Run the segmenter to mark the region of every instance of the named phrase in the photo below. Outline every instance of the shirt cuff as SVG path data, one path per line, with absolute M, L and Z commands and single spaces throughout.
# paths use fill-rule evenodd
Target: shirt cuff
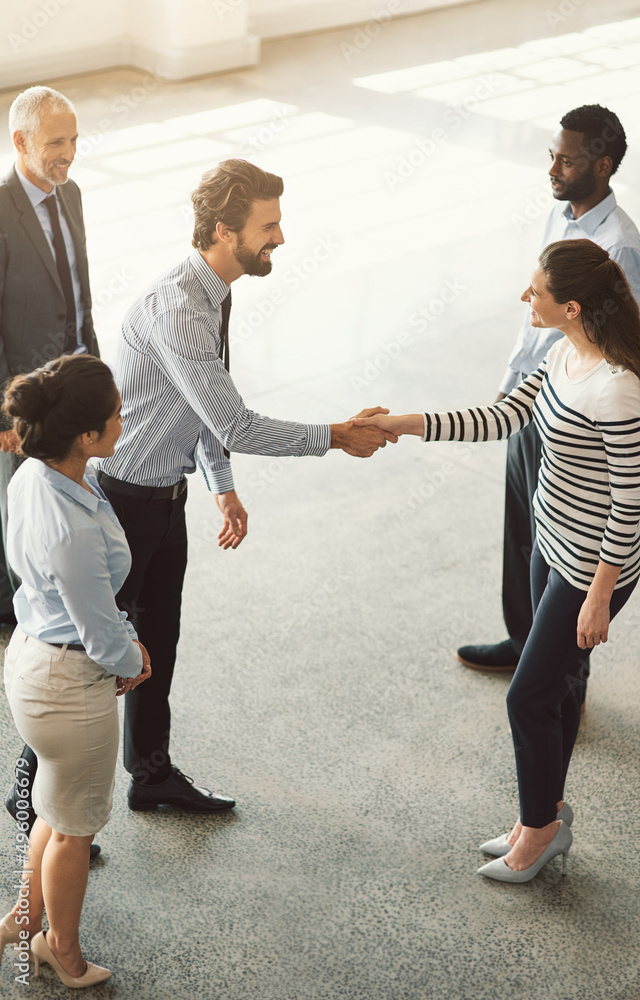
M 499 392 L 508 395 L 510 391 L 518 385 L 521 380 L 518 377 L 518 373 L 514 371 L 510 366 L 504 376 L 499 388 Z
M 232 470 L 230 464 L 224 467 L 216 470 L 206 469 L 201 465 L 202 470 L 208 489 L 216 494 L 219 494 L 233 491 L 235 487 Z
M 123 611 L 119 611 L 119 616 L 128 633 L 133 640 L 137 640 L 138 636 L 136 631 L 133 625 L 129 619 L 128 620 L 127 612 Z
M 136 677 L 142 672 L 143 666 L 143 661 L 142 652 L 139 646 L 134 645 L 132 640 L 125 656 L 119 663 L 104 669 L 116 676 L 127 678 L 132 678 Z
M 331 429 L 329 424 L 321 424 L 319 425 L 306 425 L 307 435 L 307 440 L 301 455 L 301 457 L 310 455 L 320 457 L 325 455 L 330 448 L 331 440 Z

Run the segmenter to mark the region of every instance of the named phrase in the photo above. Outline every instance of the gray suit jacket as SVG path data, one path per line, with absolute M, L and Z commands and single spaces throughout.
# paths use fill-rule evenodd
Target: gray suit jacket
M 66 347 L 66 305 L 54 257 L 32 205 L 18 178 L 15 166 L 0 184 L 0 389 L 10 377 L 19 373 L 31 371 L 63 353 Z M 83 340 L 91 354 L 100 356 L 91 316 L 91 303 L 85 233 L 80 190 L 70 179 L 58 192 L 74 243 L 84 311 Z M 0 418 L 0 430 L 10 425 Z

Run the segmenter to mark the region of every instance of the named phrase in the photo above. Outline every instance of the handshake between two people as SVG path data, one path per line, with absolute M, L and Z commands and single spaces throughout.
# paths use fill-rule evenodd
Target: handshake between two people
M 424 420 L 422 414 L 390 415 L 388 408 L 376 407 L 363 410 L 353 418 L 341 424 L 331 425 L 331 448 L 340 448 L 349 454 L 359 457 L 370 457 L 379 448 L 385 447 L 387 442 L 396 443 L 401 434 L 415 434 L 422 437 L 424 430 Z

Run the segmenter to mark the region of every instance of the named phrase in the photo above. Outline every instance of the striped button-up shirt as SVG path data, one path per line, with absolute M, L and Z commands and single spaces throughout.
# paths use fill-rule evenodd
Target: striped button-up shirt
M 210 489 L 219 494 L 234 489 L 230 464 L 223 449 L 251 454 L 304 456 L 325 454 L 330 446 L 331 433 L 329 424 L 313 425 L 268 418 L 248 409 L 219 358 L 221 315 L 221 304 L 230 289 L 197 251 L 167 273 L 131 309 L 123 321 L 114 374 L 123 399 L 123 431 L 113 456 L 101 461 L 100 468 L 112 477 L 134 484 L 157 487 L 173 485 L 196 468 L 196 457 Z

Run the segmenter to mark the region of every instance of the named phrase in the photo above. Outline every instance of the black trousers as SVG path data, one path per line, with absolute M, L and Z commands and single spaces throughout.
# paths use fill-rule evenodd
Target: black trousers
M 123 495 L 101 484 L 119 518 L 131 549 L 132 565 L 130 572 L 116 599 L 119 607 L 127 612 L 138 634 L 138 638 L 150 653 L 152 677 L 125 696 L 124 761 L 126 769 L 140 782 L 158 782 L 169 776 L 171 769 L 169 749 L 171 720 L 169 698 L 179 636 L 182 591 L 187 561 L 187 539 L 185 515 L 186 490 L 175 500 L 143 500 Z
M 520 818 L 524 826 L 540 828 L 552 822 L 556 816 L 556 804 L 564 798 L 564 785 L 580 722 L 582 691 L 591 651 L 581 649 L 577 644 L 577 619 L 587 592 L 574 588 L 554 569 L 550 568 L 535 544 L 531 560 L 531 583 L 534 613 L 533 624 L 507 694 L 507 706 L 515 750 L 520 802 Z M 614 591 L 610 604 L 611 620 L 622 609 L 638 582 L 633 582 Z
M 535 523 L 532 502 L 537 485 L 543 444 L 533 422 L 508 439 L 504 531 L 503 582 L 502 600 L 504 617 L 508 632 L 518 652 L 521 653 L 530 631 L 533 619 L 530 580 L 530 561 L 535 538 Z

